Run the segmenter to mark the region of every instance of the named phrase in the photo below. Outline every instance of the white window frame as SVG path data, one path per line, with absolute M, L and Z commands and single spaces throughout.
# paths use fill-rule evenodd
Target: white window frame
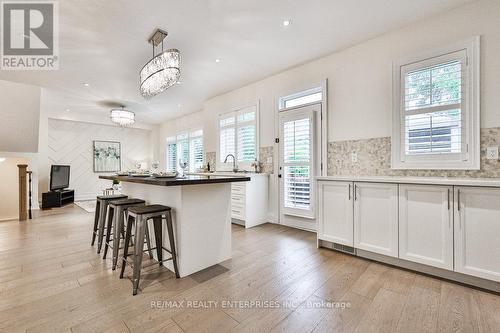
M 444 47 L 438 48 L 421 55 L 400 60 L 393 63 L 393 119 L 391 163 L 392 169 L 429 169 L 452 170 L 478 170 L 480 166 L 480 37 L 475 38 Z M 407 155 L 405 151 L 404 76 L 407 72 L 452 60 L 462 60 L 462 70 L 465 74 L 465 79 L 462 83 L 462 154 L 435 153 L 431 154 Z M 460 51 L 464 54 L 463 60 L 456 56 Z
M 168 169 L 169 164 L 168 145 L 172 143 L 176 143 L 176 154 L 175 171 L 180 172 L 181 170 L 178 164 L 179 156 L 179 136 L 187 135 L 188 147 L 189 172 L 197 172 L 193 169 L 194 165 L 191 162 L 192 153 L 191 150 L 191 143 L 193 139 L 202 138 L 203 159 L 202 164 L 203 166 L 205 162 L 205 149 L 204 132 L 203 128 L 196 128 L 182 131 L 174 135 L 170 136 L 166 138 L 166 148 L 165 152 L 166 156 L 166 169 Z M 201 131 L 201 135 L 199 134 L 194 135 L 195 133 Z
M 232 171 L 233 167 L 233 160 L 229 159 L 227 163 L 224 163 L 220 160 L 226 156 L 221 156 L 220 147 L 220 133 L 221 131 L 220 120 L 226 118 L 233 116 L 235 117 L 235 122 L 234 126 L 235 130 L 235 150 L 234 154 L 236 159 L 238 158 L 238 120 L 237 122 L 238 115 L 249 112 L 249 109 L 254 108 L 255 110 L 255 120 L 254 120 L 256 131 L 255 129 L 256 158 L 259 162 L 260 136 L 260 130 L 259 101 L 257 103 L 245 106 L 229 112 L 219 114 L 217 118 L 217 139 L 216 162 L 216 169 L 219 171 Z M 243 171 L 253 171 L 252 162 L 236 162 L 237 169 Z

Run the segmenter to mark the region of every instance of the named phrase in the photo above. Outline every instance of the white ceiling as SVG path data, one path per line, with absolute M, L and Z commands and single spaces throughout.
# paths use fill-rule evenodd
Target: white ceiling
M 470 0 L 250 0 L 149 0 L 145 1 L 89 0 L 60 0 L 60 69 L 56 71 L 0 71 L 0 79 L 38 85 L 50 89 L 50 105 L 58 111 L 97 113 L 107 114 L 110 102 L 122 103 L 135 112 L 140 122 L 157 123 L 199 110 L 206 99 L 266 77 L 294 66 L 333 52 L 462 4 Z M 146 41 L 156 27 L 167 30 L 166 48 L 179 48 L 182 58 L 181 83 L 150 100 L 144 100 L 139 93 L 138 71 L 152 55 L 152 48 Z M 292 19 L 292 24 L 286 28 L 282 26 L 283 19 Z M 83 87 L 84 82 L 90 83 L 90 87 Z M 220 64 L 214 61 L 220 57 Z

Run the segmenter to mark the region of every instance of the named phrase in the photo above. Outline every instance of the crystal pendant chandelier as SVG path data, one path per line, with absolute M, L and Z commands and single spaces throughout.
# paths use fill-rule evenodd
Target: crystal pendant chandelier
M 122 106 L 122 108 L 120 109 L 112 109 L 110 112 L 110 117 L 112 122 L 116 123 L 122 127 L 127 127 L 135 123 L 135 113 L 131 111 L 127 110 Z
M 165 31 L 157 29 L 148 41 L 153 47 L 153 58 L 140 70 L 140 91 L 142 96 L 146 98 L 152 97 L 164 91 L 176 83 L 180 77 L 180 52 L 176 49 L 168 49 L 164 51 L 163 46 L 163 41 L 168 33 Z M 159 45 L 160 43 L 163 51 L 155 56 L 155 47 Z

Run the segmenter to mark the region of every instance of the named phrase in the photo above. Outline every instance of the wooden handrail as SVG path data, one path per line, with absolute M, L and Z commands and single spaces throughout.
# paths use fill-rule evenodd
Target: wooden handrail
M 27 166 L 29 165 L 23 164 L 18 164 L 19 178 L 19 221 L 22 221 L 27 220 Z

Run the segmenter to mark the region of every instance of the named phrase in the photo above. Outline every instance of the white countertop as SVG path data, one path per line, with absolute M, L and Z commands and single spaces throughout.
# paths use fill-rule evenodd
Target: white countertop
M 471 186 L 488 187 L 500 187 L 500 178 L 475 178 L 431 177 L 407 177 L 385 176 L 323 176 L 321 177 L 316 177 L 316 180 L 321 181 L 344 181 L 367 182 L 392 183 L 407 184 L 416 184 L 439 185 Z

